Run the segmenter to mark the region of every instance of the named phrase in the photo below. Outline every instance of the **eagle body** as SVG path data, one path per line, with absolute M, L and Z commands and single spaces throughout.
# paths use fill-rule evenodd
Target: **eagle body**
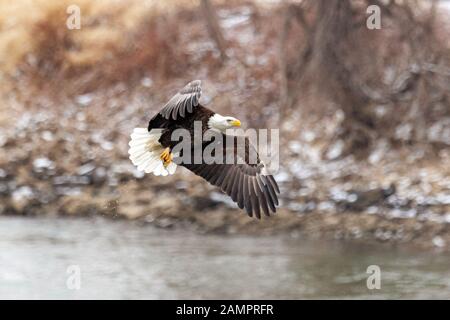
M 201 83 L 198 79 L 188 84 L 174 96 L 167 103 L 149 122 L 147 128 L 135 128 L 131 137 L 129 153 L 131 161 L 141 170 L 159 176 L 163 176 L 175 173 L 177 164 L 200 176 L 229 196 L 240 208 L 245 210 L 250 217 L 254 216 L 259 219 L 262 212 L 267 216 L 275 212 L 279 203 L 278 198 L 280 191 L 275 180 L 259 157 L 257 152 L 247 137 L 231 135 L 226 130 L 240 125 L 240 121 L 232 117 L 225 117 L 199 104 L 201 93 Z M 201 157 L 200 161 L 193 161 L 183 162 L 173 161 L 174 157 L 172 151 L 180 141 L 172 141 L 172 133 L 177 129 L 184 129 L 188 131 L 193 142 L 195 138 L 195 122 L 201 123 L 202 135 L 211 129 L 216 131 L 222 138 L 215 151 L 222 152 L 223 158 L 231 156 L 232 161 L 216 162 L 210 163 Z M 202 141 L 202 154 L 213 140 Z M 194 159 L 195 146 L 192 142 L 190 149 L 191 155 L 190 159 Z
M 158 113 L 154 118 L 149 121 L 148 129 L 149 133 L 152 129 L 163 129 L 163 131 L 159 140 L 159 141 L 163 147 L 173 149 L 178 142 L 179 141 L 172 141 L 171 136 L 173 131 L 177 129 L 184 129 L 188 130 L 191 134 L 191 139 L 194 140 L 194 125 L 195 121 L 201 121 L 202 135 L 209 129 L 208 124 L 209 119 L 215 114 L 213 111 L 200 105 L 198 105 L 192 113 L 188 113 L 185 117 L 180 117 L 175 120 L 171 119 L 166 119 Z

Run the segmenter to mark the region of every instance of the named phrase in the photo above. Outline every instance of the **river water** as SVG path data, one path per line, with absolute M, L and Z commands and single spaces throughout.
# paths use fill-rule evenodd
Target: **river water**
M 101 219 L 35 218 L 0 217 L 0 299 L 26 298 L 35 299 L 214 299 L 263 298 L 267 299 L 358 298 L 382 299 L 387 298 L 431 298 L 450 299 L 450 255 L 441 252 L 394 248 L 390 246 L 359 245 L 342 242 L 307 241 L 286 236 L 268 237 L 224 236 L 202 235 L 186 231 L 157 229 L 151 226 L 127 221 L 114 221 Z M 381 272 L 381 289 L 368 290 L 366 282 L 369 275 L 366 271 L 369 265 L 379 265 Z

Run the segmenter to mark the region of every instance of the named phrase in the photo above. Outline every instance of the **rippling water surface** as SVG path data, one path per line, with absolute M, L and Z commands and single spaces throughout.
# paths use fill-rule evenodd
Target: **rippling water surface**
M 335 298 L 435 298 L 450 299 L 450 255 L 437 252 L 399 249 L 386 246 L 372 246 L 343 243 L 308 241 L 283 237 L 207 236 L 185 231 L 156 229 L 150 226 L 124 221 L 114 221 L 99 219 L 82 219 L 18 218 L 0 217 L 0 298 L 63 299 L 167 299 L 182 298 L 194 299 L 249 298 L 286 299 Z M 366 284 L 368 265 L 378 265 L 381 269 L 381 290 L 368 290 Z M 68 267 L 73 265 L 78 266 L 81 273 L 81 286 L 79 290 L 67 289 Z

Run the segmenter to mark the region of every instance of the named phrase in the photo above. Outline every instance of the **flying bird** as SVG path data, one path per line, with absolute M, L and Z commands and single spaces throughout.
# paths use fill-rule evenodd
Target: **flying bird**
M 236 118 L 229 116 L 223 116 L 201 105 L 199 101 L 202 92 L 200 79 L 189 83 L 166 103 L 164 107 L 150 120 L 147 128 L 135 128 L 131 136 L 130 147 L 128 153 L 133 164 L 146 173 L 152 173 L 157 176 L 167 176 L 175 173 L 177 166 L 175 159 L 178 155 L 172 152 L 178 141 L 172 141 L 172 132 L 179 128 L 188 130 L 190 135 L 194 138 L 194 122 L 200 120 L 202 133 L 210 129 L 215 131 L 223 137 L 222 141 L 237 141 L 239 137 L 230 135 L 227 130 L 241 126 L 241 122 Z M 234 143 L 230 146 L 224 143 L 218 145 L 219 151 L 225 155 L 229 151 L 234 159 L 239 161 L 220 163 L 211 163 L 201 159 L 200 163 L 177 163 L 203 178 L 213 185 L 218 187 L 232 199 L 240 208 L 245 210 L 250 217 L 254 216 L 260 220 L 262 212 L 267 216 L 276 212 L 276 207 L 279 203 L 278 198 L 279 188 L 273 176 L 268 173 L 268 169 L 247 137 L 240 137 L 244 139 L 244 152 L 239 152 L 238 143 Z M 204 150 L 209 145 L 210 141 L 206 141 L 200 146 Z M 251 155 L 255 155 L 256 161 L 250 161 Z M 190 151 L 194 150 L 194 142 Z

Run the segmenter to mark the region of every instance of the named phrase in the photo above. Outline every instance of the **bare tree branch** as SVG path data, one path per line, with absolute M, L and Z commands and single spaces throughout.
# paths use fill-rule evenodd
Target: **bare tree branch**
M 225 38 L 224 38 L 222 30 L 219 24 L 217 15 L 213 6 L 209 0 L 201 0 L 201 9 L 206 20 L 206 25 L 209 33 L 211 37 L 214 41 L 218 50 L 219 50 L 222 62 L 227 59 L 226 50 L 227 46 Z

